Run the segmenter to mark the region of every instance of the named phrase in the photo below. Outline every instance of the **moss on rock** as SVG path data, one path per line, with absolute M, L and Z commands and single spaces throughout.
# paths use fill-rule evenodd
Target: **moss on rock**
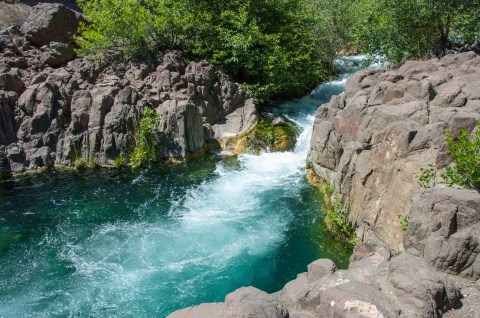
M 283 126 L 274 126 L 271 121 L 262 117 L 255 127 L 242 135 L 225 140 L 221 145 L 223 149 L 231 151 L 238 154 L 241 153 L 258 153 L 265 150 L 273 152 L 282 152 L 291 150 L 295 145 L 299 132 L 297 128 L 293 124 L 289 123 Z

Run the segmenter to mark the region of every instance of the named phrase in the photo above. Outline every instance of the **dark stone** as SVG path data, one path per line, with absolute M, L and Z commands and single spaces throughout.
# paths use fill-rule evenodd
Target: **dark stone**
M 62 65 L 74 58 L 75 54 L 74 53 L 74 49 L 72 44 L 68 44 L 56 42 L 51 42 L 48 49 L 41 55 L 41 62 L 49 65 L 55 67 Z
M 61 4 L 53 3 L 41 3 L 33 7 L 27 20 L 22 27 L 21 30 L 30 42 L 38 46 L 48 45 L 50 42 L 73 43 L 73 37 L 77 31 L 79 24 L 82 19 L 81 15 Z
M 14 75 L 7 73 L 2 73 L 4 74 L 0 74 L 0 90 L 11 91 L 16 93 L 19 95 L 21 95 L 25 89 L 25 86 L 22 80 L 18 75 Z

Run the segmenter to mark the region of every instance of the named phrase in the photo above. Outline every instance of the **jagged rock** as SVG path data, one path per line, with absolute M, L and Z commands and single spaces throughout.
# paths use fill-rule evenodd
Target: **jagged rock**
M 343 195 L 345 203 L 350 209 L 350 220 L 358 226 L 357 235 L 362 240 L 376 237 L 395 247 L 402 246 L 403 235 L 398 215 L 406 216 L 414 200 L 422 191 L 415 178 L 423 168 L 432 163 L 442 168 L 451 163 L 444 142 L 443 131 L 450 128 L 454 135 L 461 129 L 473 130 L 480 115 L 478 88 L 480 84 L 480 58 L 473 51 L 428 61 L 409 61 L 396 70 L 370 69 L 358 72 L 348 79 L 345 93 L 332 99 L 328 104 L 318 108 L 307 163 L 320 176 L 333 182 L 337 191 Z
M 226 296 L 224 303 L 203 304 L 199 306 L 187 308 L 173 313 L 167 317 L 172 318 L 201 318 L 205 317 L 220 318 L 248 318 L 252 317 L 261 318 L 289 318 L 289 312 L 272 296 L 264 292 L 252 287 L 244 287 Z
M 4 74 L 0 74 L 0 90 L 9 91 L 15 92 L 15 93 L 19 95 L 22 94 L 25 89 L 25 86 L 22 80 L 18 75 L 6 73 L 2 73 Z
M 348 270 L 337 270 L 332 261 L 327 259 L 321 259 L 309 264 L 307 273 L 299 274 L 296 279 L 287 283 L 282 290 L 271 295 L 261 292 L 254 288 L 242 288 L 227 296 L 224 303 L 206 304 L 177 311 L 168 317 L 287 317 L 300 318 L 323 317 L 363 317 L 367 318 L 408 317 L 440 317 L 442 313 L 451 308 L 461 298 L 457 285 L 444 274 L 438 272 L 422 258 L 405 253 L 393 258 L 385 244 L 378 240 L 371 240 L 356 247 Z
M 480 278 L 480 196 L 479 192 L 451 189 L 432 189 L 422 195 L 420 199 L 413 204 L 409 214 L 408 236 L 411 243 L 424 257 L 428 262 L 441 271 L 476 280 Z
M 30 51 L 26 60 L 31 73 L 12 69 L 0 76 L 0 89 L 15 92 L 20 96 L 12 108 L 6 108 L 2 111 L 5 118 L 10 118 L 16 139 L 12 138 L 11 127 L 3 131 L 2 142 L 7 146 L 15 142 L 17 147 L 6 147 L 5 154 L 10 159 L 9 152 L 13 150 L 11 165 L 15 170 L 32 169 L 54 163 L 68 165 L 79 159 L 89 162 L 93 158 L 100 164 L 113 164 L 115 159 L 120 156 L 128 157 L 132 150 L 135 132 L 145 107 L 154 107 L 161 117 L 160 124 L 155 128 L 157 158 L 169 158 L 182 159 L 196 154 L 210 147 L 219 147 L 219 140 L 228 136 L 236 136 L 251 128 L 257 121 L 256 109 L 252 99 L 247 96 L 239 86 L 207 62 L 187 62 L 180 52 L 168 52 L 155 70 L 143 63 L 115 64 L 101 69 L 94 63 L 86 59 L 75 59 L 63 65 L 72 54 L 51 57 L 52 50 L 69 49 L 67 44 L 53 42 L 42 52 L 36 49 Z M 43 70 L 35 74 L 33 67 L 43 64 Z M 54 69 L 45 66 L 41 61 L 58 66 Z M 48 151 L 37 152 L 41 147 L 48 147 Z M 24 82 L 31 84 L 25 89 Z M 41 58 L 36 60 L 29 56 Z
M 51 42 L 48 47 L 48 48 L 41 56 L 41 62 L 49 65 L 54 67 L 62 65 L 74 58 L 74 49 L 72 44 L 68 44 L 55 42 Z
M 38 46 L 48 45 L 51 42 L 72 43 L 75 34 L 82 18 L 80 14 L 68 8 L 61 4 L 49 3 L 42 3 L 34 6 L 27 20 L 21 28 L 22 31 L 30 42 Z
M 18 95 L 12 92 L 6 92 L 0 90 L 0 144 L 4 145 L 12 143 L 16 140 L 15 132 L 14 119 L 14 113 L 15 103 L 18 98 Z

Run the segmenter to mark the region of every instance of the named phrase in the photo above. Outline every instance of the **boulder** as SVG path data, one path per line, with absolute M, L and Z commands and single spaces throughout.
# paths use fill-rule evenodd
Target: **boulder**
M 279 116 L 275 118 L 272 121 L 272 125 L 275 126 L 287 126 L 288 124 L 287 120 L 283 117 L 281 116 Z
M 480 196 L 479 192 L 454 189 L 439 189 L 435 188 L 424 193 L 412 206 L 409 213 L 408 238 L 411 243 L 432 266 L 444 272 L 461 276 L 470 279 L 476 280 L 480 278 Z
M 6 73 L 2 73 L 4 74 L 0 74 L 0 90 L 9 91 L 14 92 L 19 95 L 22 94 L 25 89 L 25 85 L 22 80 L 18 75 L 14 74 Z
M 72 44 L 68 44 L 56 42 L 51 42 L 45 52 L 41 56 L 41 62 L 49 65 L 55 67 L 62 65 L 74 58 L 75 55 L 73 46 Z
M 79 24 L 83 19 L 80 14 L 68 8 L 61 4 L 55 3 L 41 3 L 33 7 L 27 20 L 20 29 L 22 31 L 30 42 L 38 46 L 48 45 L 50 42 L 73 43 L 73 37 L 77 31 Z
M 220 318 L 249 318 L 253 317 L 260 318 L 289 318 L 288 310 L 281 305 L 274 297 L 253 287 L 245 287 L 239 289 L 232 293 L 226 296 L 224 303 L 208 304 L 203 304 L 199 306 L 187 308 L 173 313 L 166 317 L 173 318 L 201 318 L 205 317 Z

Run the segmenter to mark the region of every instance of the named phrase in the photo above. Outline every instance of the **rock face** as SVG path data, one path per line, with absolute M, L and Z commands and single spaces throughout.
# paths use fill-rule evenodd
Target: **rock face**
M 159 159 L 181 159 L 195 154 L 209 147 L 218 147 L 221 139 L 242 134 L 257 123 L 257 112 L 252 99 L 226 75 L 207 62 L 187 62 L 181 52 L 168 52 L 155 64 L 137 63 L 101 65 L 85 58 L 74 59 L 72 36 L 76 31 L 81 15 L 59 4 L 42 4 L 33 8 L 29 18 L 21 28 L 15 27 L 0 31 L 0 148 L 3 172 L 17 172 L 55 164 L 70 165 L 76 160 L 94 161 L 100 164 L 112 164 L 118 156 L 128 156 L 132 150 L 135 130 L 146 107 L 154 108 L 162 118 L 155 130 L 156 140 L 156 154 Z
M 318 109 L 308 159 L 308 163 L 318 175 L 334 183 L 336 190 L 342 194 L 350 211 L 350 219 L 358 228 L 358 236 L 363 240 L 376 237 L 396 247 L 401 246 L 403 235 L 398 215 L 405 216 L 416 198 L 422 191 L 415 179 L 421 168 L 433 163 L 440 169 L 451 163 L 444 145 L 443 131 L 450 128 L 454 135 L 461 129 L 473 130 L 480 115 L 480 58 L 473 51 L 445 57 L 441 60 L 411 61 L 395 70 L 371 69 L 358 72 L 348 80 L 345 93 L 332 98 L 328 104 Z
M 436 268 L 446 273 L 458 275 L 468 279 L 478 280 L 480 276 L 480 198 L 479 192 L 451 189 L 432 189 L 422 195 L 420 199 L 413 204 L 409 214 L 408 237 L 411 245 L 421 253 L 426 260 Z

